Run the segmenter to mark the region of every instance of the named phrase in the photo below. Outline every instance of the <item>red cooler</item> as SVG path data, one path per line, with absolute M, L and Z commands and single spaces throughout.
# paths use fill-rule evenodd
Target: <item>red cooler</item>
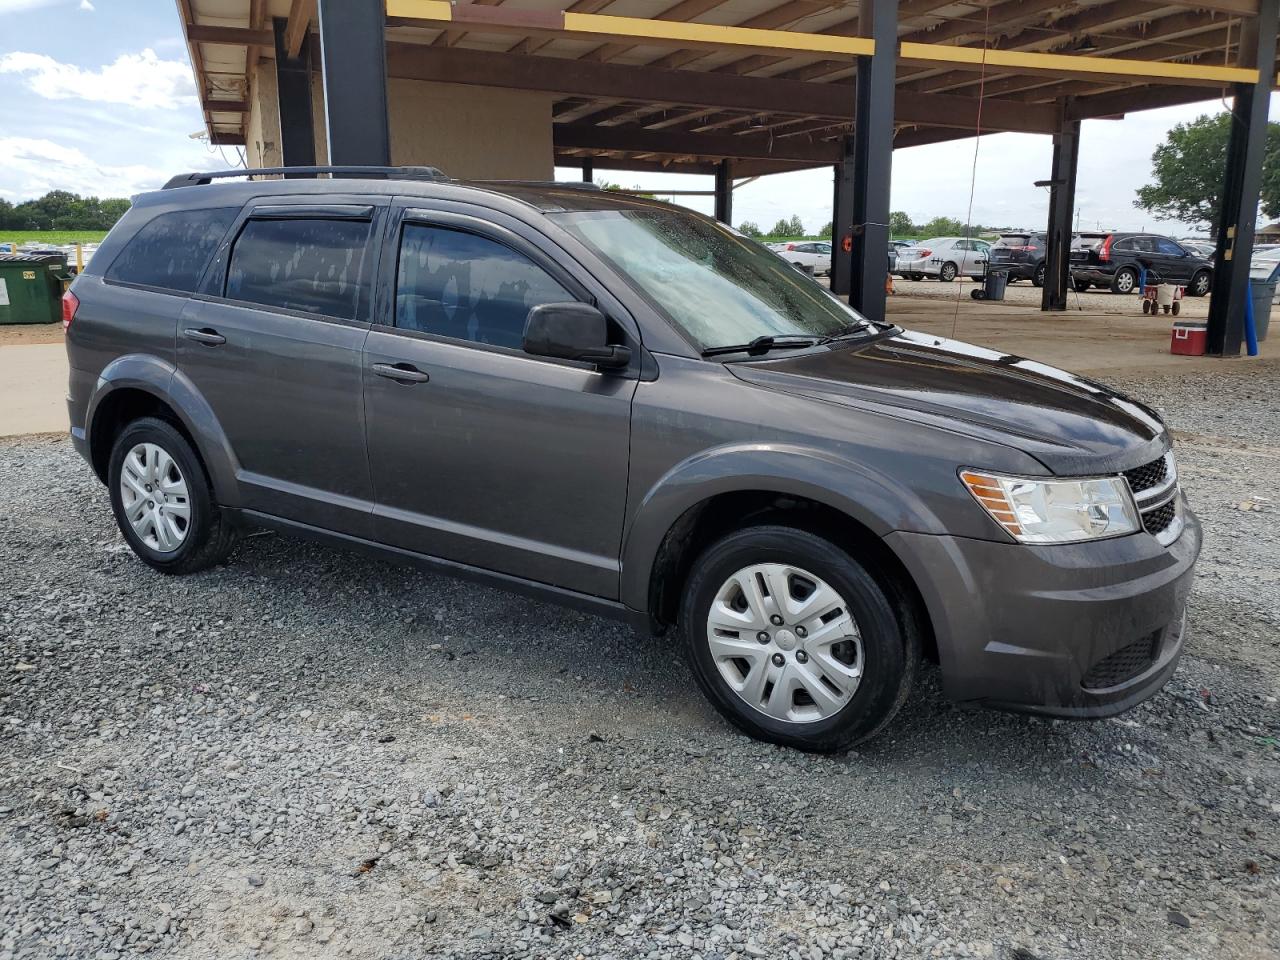
M 1188 320 L 1175 322 L 1172 329 L 1171 342 L 1171 353 L 1176 355 L 1203 356 L 1206 351 L 1207 325 L 1205 321 L 1192 321 Z

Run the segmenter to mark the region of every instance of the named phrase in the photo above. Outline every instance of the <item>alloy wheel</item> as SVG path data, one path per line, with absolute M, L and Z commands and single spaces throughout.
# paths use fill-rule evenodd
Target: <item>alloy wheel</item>
M 846 706 L 859 686 L 864 666 L 862 637 L 845 600 L 834 588 L 804 569 L 789 564 L 762 563 L 745 567 L 730 576 L 717 591 L 707 616 L 706 639 L 718 673 L 734 693 L 755 710 L 777 720 L 805 723 L 828 719 Z
M 124 514 L 135 533 L 146 546 L 159 553 L 173 553 L 183 544 L 190 528 L 191 508 L 187 483 L 173 457 L 161 447 L 153 443 L 140 443 L 128 450 L 121 467 L 119 485 Z

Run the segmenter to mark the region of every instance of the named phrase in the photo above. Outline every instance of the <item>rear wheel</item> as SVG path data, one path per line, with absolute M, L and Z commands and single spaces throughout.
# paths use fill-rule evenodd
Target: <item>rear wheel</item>
M 704 693 L 723 716 L 754 738 L 811 751 L 842 751 L 882 730 L 906 699 L 919 657 L 918 640 L 901 626 L 888 597 L 860 564 L 834 544 L 808 532 L 781 526 L 760 526 L 733 533 L 711 546 L 695 563 L 681 603 L 680 627 L 693 673 Z
M 224 559 L 236 541 L 236 532 L 213 501 L 211 487 L 200 460 L 187 440 L 171 423 L 150 416 L 132 422 L 122 430 L 114 442 L 108 466 L 108 484 L 113 512 L 125 539 L 139 558 L 162 573 L 185 574 L 205 569 Z
M 958 273 L 958 268 L 956 264 L 951 262 L 945 262 L 942 266 L 939 273 L 939 280 L 945 282 L 951 282 L 955 280 Z
M 1211 273 L 1205 269 L 1195 274 L 1186 289 L 1188 294 L 1199 297 L 1209 293 L 1211 286 Z
M 1138 284 L 1138 274 L 1132 267 L 1120 267 L 1112 278 L 1111 289 L 1113 293 L 1122 294 L 1133 293 Z

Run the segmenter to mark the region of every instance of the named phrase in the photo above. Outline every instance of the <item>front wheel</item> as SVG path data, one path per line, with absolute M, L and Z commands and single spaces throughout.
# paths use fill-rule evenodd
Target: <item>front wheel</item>
M 1046 277 L 1046 264 L 1042 262 L 1037 265 L 1034 271 L 1032 278 L 1033 287 L 1041 288 L 1044 286 Z
M 911 686 L 919 656 L 918 638 L 901 624 L 888 597 L 867 571 L 839 547 L 813 534 L 784 526 L 761 526 L 738 531 L 713 544 L 695 563 L 681 602 L 680 626 L 693 674 L 706 696 L 723 716 L 751 737 L 812 752 L 842 751 L 880 731 L 900 708 Z
M 1199 297 L 1204 296 L 1209 293 L 1211 285 L 1211 273 L 1205 269 L 1196 273 L 1192 279 L 1186 290 L 1188 294 Z
M 199 458 L 189 442 L 170 422 L 149 416 L 129 423 L 114 440 L 108 468 L 108 484 L 113 512 L 122 533 L 135 554 L 154 569 L 171 574 L 188 574 L 211 567 L 225 558 L 236 541 L 236 532 L 213 501 L 211 486 Z

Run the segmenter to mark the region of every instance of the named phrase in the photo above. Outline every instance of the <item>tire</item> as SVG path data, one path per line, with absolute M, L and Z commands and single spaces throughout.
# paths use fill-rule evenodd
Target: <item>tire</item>
M 679 621 L 687 658 L 697 683 L 715 708 L 732 724 L 756 739 L 813 752 L 839 752 L 877 734 L 898 711 L 910 690 L 921 654 L 917 632 L 904 627 L 889 596 L 860 564 L 834 544 L 812 533 L 784 526 L 753 526 L 729 535 L 709 547 L 694 564 L 682 598 Z M 779 608 L 757 587 L 755 615 L 735 583 L 755 583 L 749 572 L 768 564 L 774 582 L 787 584 L 792 604 L 812 599 L 820 602 L 809 610 L 782 610 L 790 616 L 780 627 L 764 617 Z M 717 631 L 721 657 L 712 652 L 712 615 L 716 610 L 727 611 L 735 631 Z M 758 707 L 748 702 L 755 677 L 765 692 Z M 830 594 L 818 588 L 797 600 L 795 590 L 815 583 L 801 573 L 831 590 Z M 732 612 L 726 595 L 746 605 L 746 614 Z M 848 630 L 847 614 L 858 629 L 856 640 Z M 808 640 L 803 639 L 806 623 L 817 624 Z M 857 678 L 837 671 L 856 668 L 861 672 Z M 821 620 L 820 610 L 841 614 Z M 818 640 L 822 632 L 841 641 Z M 747 655 L 739 659 L 731 655 L 739 648 Z M 766 684 L 763 677 L 777 677 L 778 683 Z M 741 695 L 730 680 L 743 684 Z M 812 688 L 823 703 L 808 694 Z
M 1151 312 L 1152 302 L 1146 299 L 1143 299 L 1142 304 L 1142 311 L 1145 316 Z
M 1212 282 L 1211 273 L 1206 270 L 1201 270 L 1194 275 L 1186 288 L 1186 293 L 1192 296 L 1201 297 L 1207 295 L 1210 291 Z
M 1180 311 L 1180 301 L 1174 301 L 1171 308 L 1172 314 L 1175 316 L 1179 315 Z
M 1132 267 L 1120 267 L 1113 276 L 1111 283 L 1111 292 L 1119 294 L 1132 294 L 1138 286 L 1138 274 Z
M 140 559 L 162 573 L 177 575 L 194 573 L 212 567 L 226 558 L 239 535 L 213 500 L 211 486 L 200 459 L 188 441 L 170 422 L 149 416 L 129 423 L 118 435 L 112 447 L 107 479 L 113 514 L 126 541 Z M 165 494 L 173 499 L 165 508 L 147 495 L 163 493 L 162 480 L 179 493 Z M 137 500 L 126 503 L 125 486 Z M 144 517 L 139 528 L 129 516 Z M 122 485 L 128 459 L 129 481 Z M 157 504 L 153 513 L 141 504 Z M 185 519 L 180 513 L 185 505 Z
M 1036 267 L 1031 278 L 1034 287 L 1041 288 L 1045 285 L 1046 271 L 1046 265 L 1042 260 Z
M 908 276 L 910 280 L 919 282 L 924 280 L 924 274 L 920 273 L 913 273 Z
M 940 269 L 938 278 L 942 282 L 954 282 L 958 273 L 958 268 L 956 264 L 952 262 L 945 262 Z

